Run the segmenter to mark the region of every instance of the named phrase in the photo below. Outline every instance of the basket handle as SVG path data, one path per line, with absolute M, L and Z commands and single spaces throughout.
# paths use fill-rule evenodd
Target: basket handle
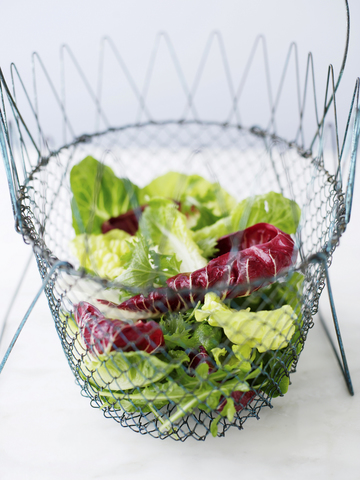
M 350 165 L 349 172 L 348 181 L 345 194 L 345 221 L 347 225 L 350 220 L 353 198 L 354 184 L 355 180 L 356 164 L 360 135 L 360 105 L 359 100 L 360 82 L 360 78 L 358 78 L 356 84 L 354 99 L 356 103 L 355 106 L 355 116 L 352 137 L 350 157 Z
M 3 160 L 8 183 L 12 207 L 15 218 L 18 212 L 17 211 L 16 192 L 18 191 L 19 183 L 18 173 L 11 149 L 9 130 L 7 122 L 5 107 L 4 94 L 3 87 L 7 90 L 6 84 L 1 69 L 0 70 L 0 94 L 1 98 L 0 115 L 0 143 L 1 153 Z
M 340 69 L 340 70 L 334 89 L 333 94 L 329 100 L 329 101 L 325 108 L 323 117 L 321 121 L 320 120 L 320 125 L 322 125 L 327 112 L 332 102 L 334 95 L 337 90 L 344 72 L 345 67 L 347 59 L 349 46 L 350 36 L 350 14 L 348 0 L 344 0 L 345 2 L 346 18 L 346 36 L 345 45 L 342 63 Z
M 21 219 L 20 209 L 18 199 L 21 184 L 18 169 L 15 158 L 13 154 L 11 134 L 11 121 L 8 122 L 5 103 L 9 105 L 12 116 L 16 124 L 16 128 L 20 131 L 20 124 L 28 136 L 33 146 L 40 156 L 39 149 L 32 137 L 20 113 L 8 87 L 0 67 L 0 150 L 3 160 L 8 183 L 13 213 L 16 221 L 19 222 Z M 23 162 L 23 184 L 27 179 L 27 170 Z
M 326 117 L 332 104 L 334 109 L 336 143 L 338 162 L 336 177 L 342 186 L 342 173 L 343 167 L 342 163 L 344 150 L 352 115 L 354 118 L 350 151 L 350 159 L 349 172 L 345 192 L 345 209 L 344 222 L 346 226 L 349 223 L 351 214 L 355 177 L 357 154 L 360 136 L 360 104 L 359 100 L 360 82 L 360 78 L 357 78 L 353 95 L 342 145 L 340 149 L 339 142 L 337 121 L 336 100 L 335 95 L 338 88 L 344 72 L 348 54 L 350 35 L 350 14 L 348 0 L 344 0 L 346 13 L 346 35 L 344 53 L 338 77 L 335 82 L 334 68 L 329 64 L 325 103 L 322 117 L 318 124 L 317 130 L 310 145 L 310 151 L 311 151 L 317 139 L 321 138 L 324 129 L 324 125 Z M 327 101 L 327 95 L 328 89 L 333 91 Z

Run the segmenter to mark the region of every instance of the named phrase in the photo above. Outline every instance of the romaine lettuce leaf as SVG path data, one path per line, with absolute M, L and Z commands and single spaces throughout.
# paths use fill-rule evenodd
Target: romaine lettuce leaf
M 187 355 L 184 353 L 183 357 L 168 363 L 155 356 L 142 351 L 132 352 L 122 352 L 118 351 L 102 356 L 97 357 L 86 355 L 83 358 L 82 370 L 84 375 L 90 378 L 96 387 L 110 389 L 114 391 L 119 390 L 129 390 L 138 387 L 143 387 L 158 382 L 168 375 L 175 369 L 188 359 Z
M 291 234 L 296 232 L 300 219 L 301 211 L 298 205 L 293 201 L 286 198 L 281 194 L 273 192 L 267 194 L 250 197 L 242 201 L 234 207 L 229 215 L 220 219 L 213 224 L 200 229 L 194 232 L 194 239 L 199 246 L 210 244 L 210 249 L 203 248 L 207 253 L 211 251 L 211 246 L 209 239 L 217 239 L 221 237 L 237 231 L 242 230 L 258 223 L 268 223 L 273 225 L 286 233 Z
M 175 255 L 178 261 L 181 261 L 180 272 L 191 272 L 201 268 L 207 264 L 207 260 L 203 257 L 199 248 L 192 238 L 193 234 L 187 227 L 185 216 L 179 211 L 177 206 L 173 201 L 159 197 L 150 200 L 148 206 L 144 211 L 139 223 L 139 229 L 152 246 L 158 248 L 159 253 L 166 255 Z
M 231 221 L 233 231 L 242 230 L 258 223 L 268 223 L 273 225 L 286 233 L 291 234 L 296 232 L 300 220 L 301 212 L 300 208 L 297 203 L 284 197 L 281 193 L 270 192 L 263 195 L 257 195 L 246 199 L 239 203 L 231 212 Z
M 213 221 L 218 217 L 226 216 L 236 204 L 236 200 L 217 183 L 212 183 L 198 175 L 187 175 L 176 172 L 169 172 L 156 178 L 148 185 L 141 190 L 140 195 L 140 203 L 147 203 L 154 197 L 160 196 L 180 202 L 185 208 L 194 205 L 199 209 L 201 215 L 201 208 L 204 207 L 204 215 L 209 215 L 208 221 Z
M 101 229 L 102 223 L 112 217 L 115 217 L 132 209 L 139 205 L 139 188 L 126 178 L 118 178 L 110 167 L 106 166 L 89 155 L 79 163 L 73 167 L 70 173 L 70 184 L 73 195 L 71 202 L 73 225 L 76 234 L 87 233 L 97 234 L 101 233 Z
M 231 219 L 231 215 L 226 217 L 222 218 L 213 224 L 205 227 L 194 232 L 193 237 L 194 240 L 203 251 L 205 256 L 209 258 L 213 257 L 216 250 L 216 241 L 223 236 L 233 232 Z
M 242 375 L 238 378 L 228 378 L 228 372 L 218 371 L 215 376 L 206 374 L 207 365 L 203 364 L 196 368 L 196 377 L 190 377 L 180 368 L 181 373 L 178 375 L 174 372 L 175 378 L 167 377 L 166 381 L 153 382 L 141 390 L 135 389 L 134 391 L 124 392 L 115 391 L 109 392 L 104 389 L 99 392 L 100 397 L 104 397 L 105 402 L 127 411 L 134 412 L 140 408 L 144 412 L 152 411 L 160 420 L 160 431 L 166 431 L 171 432 L 178 421 L 187 414 L 192 412 L 196 408 L 200 408 L 204 410 L 216 410 L 219 404 L 222 395 L 230 395 L 233 390 L 249 392 L 249 385 L 244 379 L 245 375 Z M 166 414 L 163 418 L 158 409 L 169 403 L 177 406 L 177 409 L 172 412 L 169 418 Z M 217 385 L 216 381 L 221 381 L 221 384 Z

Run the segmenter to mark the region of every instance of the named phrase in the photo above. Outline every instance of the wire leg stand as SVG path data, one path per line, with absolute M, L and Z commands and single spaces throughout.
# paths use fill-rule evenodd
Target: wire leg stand
M 17 340 L 26 322 L 38 300 L 41 294 L 45 288 L 50 279 L 57 269 L 65 268 L 69 265 L 67 262 L 59 261 L 54 264 L 45 278 L 43 282 L 41 287 L 35 296 L 32 302 L 19 325 L 7 350 L 0 365 L 0 375 L 4 367 Z M 19 285 L 15 293 L 15 297 L 20 286 Z
M 7 310 L 3 319 L 3 322 L 0 334 L 0 347 L 3 338 L 7 323 L 9 317 L 11 312 L 19 293 L 24 280 L 27 273 L 33 257 L 33 253 L 31 251 L 30 254 L 25 266 L 20 277 L 18 284 L 11 299 L 9 306 Z
M 341 356 L 341 360 L 340 358 L 325 323 L 323 318 L 319 311 L 320 320 L 323 326 L 331 344 L 338 361 L 346 383 L 348 389 L 350 394 L 354 396 L 354 392 L 349 369 L 345 353 L 345 349 L 343 343 L 339 325 L 333 296 L 332 292 L 331 285 L 328 268 L 326 264 L 325 266 L 326 281 L 332 315 L 337 338 Z
M 340 357 L 323 317 L 319 309 L 318 313 L 320 321 L 329 340 L 343 375 L 350 395 L 354 396 L 354 391 L 351 379 L 350 371 L 348 365 L 346 357 L 345 350 L 341 334 L 337 315 L 332 291 L 328 268 L 326 260 L 326 256 L 322 253 L 319 253 L 312 256 L 308 261 L 314 261 L 322 263 L 325 271 L 326 283 L 334 326 L 340 352 Z

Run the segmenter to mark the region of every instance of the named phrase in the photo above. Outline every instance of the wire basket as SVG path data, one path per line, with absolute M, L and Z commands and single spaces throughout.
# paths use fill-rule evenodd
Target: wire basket
M 325 169 L 327 153 L 325 127 L 345 63 L 347 46 L 340 75 L 336 82 L 330 66 L 323 117 L 316 121 L 316 132 L 306 148 L 303 133 L 303 117 L 312 61 L 310 53 L 296 139 L 291 142 L 277 136 L 275 127 L 276 103 L 272 109 L 270 121 L 265 127 L 242 125 L 238 116 L 239 95 L 234 97 L 234 109 L 226 122 L 201 119 L 197 115 L 191 90 L 186 88 L 187 104 L 184 115 L 177 120 L 155 120 L 147 109 L 145 96 L 140 94 L 112 42 L 106 38 L 103 44 L 112 50 L 139 102 L 140 115 L 135 122 L 116 126 L 109 125 L 100 101 L 101 90 L 95 95 L 68 47 L 62 50 L 73 62 L 95 109 L 98 128 L 92 133 L 75 134 L 67 111 L 65 98 L 58 95 L 39 57 L 33 57 L 44 73 L 62 117 L 64 137 L 62 145 L 50 148 L 48 134 L 41 125 L 37 99 L 31 102 L 16 69 L 12 66 L 12 93 L 1 72 L 1 142 L 17 229 L 32 247 L 43 282 L 43 287 L 65 355 L 83 394 L 107 416 L 139 433 L 184 441 L 188 436 L 203 441 L 209 433 L 222 437 L 232 425 L 240 429 L 248 417 L 258 418 L 262 407 L 271 405 L 271 399 L 286 392 L 316 313 L 333 253 L 350 218 L 359 130 L 359 82 L 356 83 L 343 145 L 337 150 L 338 160 L 333 176 Z M 236 226 L 213 239 L 208 231 L 196 245 L 208 265 L 227 254 L 226 270 L 232 273 L 238 260 L 245 272 L 233 284 L 223 271 L 217 281 L 212 281 L 215 269 L 205 266 L 190 270 L 207 274 L 205 285 L 195 281 L 195 275 L 185 275 L 178 260 L 172 275 L 168 274 L 169 265 L 161 271 L 161 262 L 169 259 L 174 251 L 156 246 L 153 238 L 145 235 L 146 224 L 161 189 L 171 192 L 162 201 L 172 212 L 167 221 L 190 221 L 204 212 L 211 217 L 204 228 L 230 217 L 239 204 L 243 205 Z M 113 233 L 111 247 L 97 246 L 106 234 L 95 229 L 100 217 L 103 224 L 117 215 L 102 216 L 101 211 L 114 211 L 114 201 L 120 198 L 119 214 L 130 214 L 137 227 L 126 238 L 127 246 Z M 139 230 L 143 236 L 147 256 L 156 275 L 146 284 L 126 283 L 121 273 L 129 271 L 136 247 L 140 243 Z M 273 261 L 274 269 L 249 275 L 252 255 L 259 250 Z M 292 247 L 285 263 L 276 257 L 279 247 L 272 249 L 266 245 L 280 235 Z M 118 305 L 128 301 L 135 309 L 135 319 L 129 319 Z M 276 199 L 287 198 L 288 211 L 274 215 Z M 115 194 L 102 194 L 103 183 L 109 180 L 118 186 Z M 77 180 L 85 189 L 77 195 L 74 174 L 81 164 L 85 165 Z M 188 282 L 169 289 L 169 280 L 185 276 Z M 198 224 L 189 228 L 191 241 L 199 237 Z M 108 248 L 106 267 L 99 258 L 101 248 Z M 19 100 L 20 95 L 25 101 L 23 109 L 31 109 L 25 122 Z M 349 177 L 344 189 L 342 178 L 344 165 L 348 165 Z M 168 240 L 174 226 L 165 225 L 162 235 Z M 176 172 L 176 181 L 171 186 L 169 172 Z M 205 193 L 196 190 L 201 183 L 207 185 Z M 221 238 L 232 243 L 223 250 Z M 261 202 L 261 216 L 253 208 Z M 169 37 L 162 35 L 172 53 Z M 81 254 L 74 250 L 74 236 Z M 161 187 L 155 180 L 163 175 Z M 265 41 L 260 36 L 255 45 Z

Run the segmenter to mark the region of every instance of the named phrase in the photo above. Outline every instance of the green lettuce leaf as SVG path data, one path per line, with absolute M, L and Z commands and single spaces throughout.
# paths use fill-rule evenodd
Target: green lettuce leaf
M 284 197 L 281 193 L 270 192 L 263 195 L 257 195 L 246 199 L 239 203 L 231 212 L 231 222 L 233 231 L 242 230 L 258 223 L 268 223 L 273 225 L 286 233 L 291 234 L 296 232 L 300 220 L 301 212 L 300 208 L 297 203 Z
M 294 323 L 296 319 L 293 309 L 289 305 L 285 305 L 278 309 L 271 311 L 250 312 L 250 308 L 237 311 L 226 306 L 215 293 L 210 293 L 206 294 L 204 304 L 201 309 L 195 312 L 195 317 L 197 321 L 202 321 L 206 318 L 210 325 L 223 328 L 226 336 L 235 346 L 233 348 L 235 355 L 241 360 L 246 358 L 250 358 L 252 349 L 255 348 L 260 352 L 265 352 L 269 350 L 277 350 L 286 347 L 295 331 Z
M 179 379 L 177 392 L 179 396 L 174 402 L 172 395 L 168 394 L 169 400 L 177 404 L 177 409 L 168 417 L 162 423 L 159 429 L 161 432 L 170 431 L 174 428 L 174 424 L 185 415 L 192 412 L 196 408 L 207 411 L 216 411 L 219 405 L 221 397 L 230 398 L 231 392 L 238 391 L 246 392 L 250 390 L 248 379 L 253 377 L 253 371 L 249 376 L 246 372 L 242 372 L 238 370 L 233 372 L 234 376 L 230 376 L 228 371 L 220 369 L 211 374 L 207 374 L 209 366 L 205 364 L 200 364 L 196 370 L 196 378 L 183 374 Z M 231 414 L 230 422 L 232 421 L 235 410 Z
M 233 345 L 231 349 L 225 347 L 221 348 L 218 347 L 211 350 L 211 353 L 213 356 L 217 365 L 218 366 L 230 372 L 236 369 L 249 374 L 253 367 L 252 363 L 255 359 L 256 355 L 255 349 L 250 349 L 248 353 L 247 351 L 245 356 L 244 354 L 239 355 L 239 352 L 236 352 L 237 345 Z M 246 378 L 253 378 L 250 376 Z M 259 371 L 255 374 L 258 375 Z
M 171 349 L 179 347 L 185 350 L 188 349 L 197 349 L 201 344 L 207 352 L 209 352 L 218 346 L 222 338 L 222 329 L 210 326 L 211 325 L 205 323 L 199 324 L 189 323 L 187 314 L 183 315 L 182 313 L 169 313 L 162 318 L 160 322 L 160 326 L 163 332 L 165 341 L 167 348 Z
M 170 313 L 162 318 L 159 323 L 164 335 L 165 344 L 168 349 L 173 349 L 179 347 L 185 350 L 190 348 L 194 348 L 199 345 L 198 340 L 193 338 L 194 324 L 187 322 L 184 317 L 185 316 L 181 313 L 176 314 Z
M 104 389 L 99 395 L 107 395 L 106 402 L 110 401 L 116 408 L 129 409 L 134 412 L 140 407 L 144 412 L 151 411 L 160 419 L 160 426 L 159 430 L 162 432 L 173 432 L 176 427 L 176 423 L 187 414 L 192 412 L 196 408 L 208 411 L 217 409 L 222 396 L 229 398 L 233 391 L 249 391 L 250 387 L 246 380 L 247 375 L 239 371 L 237 376 L 229 377 L 229 373 L 223 370 L 219 370 L 212 374 L 207 374 L 208 366 L 202 363 L 196 370 L 196 377 L 191 377 L 185 374 L 183 370 L 174 378 L 168 378 L 163 382 L 154 383 L 142 389 L 127 393 L 123 393 L 114 391 L 108 394 Z M 170 416 L 166 415 L 162 417 L 158 409 L 169 403 L 177 406 Z
M 224 333 L 233 344 L 231 348 L 215 348 L 211 352 L 215 359 L 217 365 L 224 369 L 239 368 L 248 373 L 257 365 L 259 370 L 256 380 L 256 388 L 266 393 L 271 397 L 282 395 L 287 391 L 289 384 L 289 372 L 294 361 L 302 346 L 301 327 L 301 322 L 290 305 L 285 305 L 270 311 L 264 311 L 250 312 L 250 308 L 238 311 L 231 309 L 225 305 L 214 294 L 210 293 L 205 297 L 205 303 L 202 310 L 195 310 L 195 316 L 198 321 L 203 321 L 207 318 L 210 324 L 224 327 Z M 297 311 L 298 309 L 292 298 L 292 302 Z M 295 276 L 294 283 L 300 280 Z M 284 286 L 283 291 L 287 291 Z
M 120 351 L 97 357 L 85 355 L 82 360 L 82 370 L 84 375 L 90 379 L 91 383 L 96 387 L 110 389 L 114 391 L 119 390 L 129 390 L 138 387 L 143 387 L 159 381 L 166 377 L 175 369 L 188 359 L 186 354 L 170 362 L 166 362 L 155 356 L 142 351 L 132 352 L 120 352 Z
M 299 206 L 293 201 L 286 198 L 280 193 L 270 192 L 266 194 L 250 197 L 244 200 L 234 207 L 229 215 L 220 219 L 213 224 L 200 229 L 194 232 L 194 241 L 210 256 L 214 251 L 210 250 L 215 246 L 213 241 L 221 237 L 249 227 L 258 223 L 270 223 L 286 233 L 291 234 L 296 232 L 300 219 L 301 211 Z
M 176 258 L 174 254 L 170 255 L 160 254 L 150 248 L 145 236 L 138 235 L 127 257 L 129 260 L 122 272 L 118 277 L 117 281 L 127 287 L 154 287 L 163 286 L 167 279 L 179 273 L 180 269 L 180 263 Z
M 304 276 L 298 272 L 292 272 L 281 280 L 259 290 L 253 293 L 248 297 L 237 298 L 232 300 L 231 305 L 237 308 L 245 308 L 250 307 L 251 311 L 268 310 L 274 310 L 286 305 L 290 305 L 296 316 L 294 323 L 295 331 L 286 347 L 275 351 L 268 351 L 264 353 L 257 353 L 257 357 L 254 361 L 255 364 L 260 363 L 263 365 L 263 375 L 259 376 L 260 389 L 271 397 L 276 397 L 286 393 L 289 385 L 289 373 L 294 362 L 301 351 L 305 340 L 302 328 L 303 324 L 302 317 L 302 301 Z
M 92 157 L 88 156 L 78 164 L 71 169 L 70 176 L 70 184 L 73 195 L 71 202 L 73 225 L 76 234 L 87 233 L 97 234 L 101 233 L 101 229 L 102 223 L 112 217 L 115 217 L 132 209 L 139 205 L 139 188 L 135 185 L 125 178 L 118 178 L 110 167 L 106 166 Z
M 233 299 L 231 303 L 232 306 L 243 309 L 249 307 L 253 312 L 261 310 L 274 310 L 288 304 L 293 310 L 297 320 L 294 322 L 295 332 L 291 338 L 289 345 L 293 351 L 299 354 L 304 344 L 304 338 L 301 330 L 302 324 L 302 312 L 301 314 L 302 305 L 303 289 L 304 275 L 298 272 L 290 273 L 280 281 L 275 282 L 268 286 L 262 288 L 247 297 L 241 297 Z
M 249 296 L 245 297 L 239 297 L 232 300 L 232 305 L 237 308 L 245 308 L 250 307 L 251 311 L 266 310 L 276 309 L 284 305 L 290 305 L 298 316 L 300 315 L 302 301 L 301 303 L 304 275 L 298 272 L 291 272 L 280 280 L 262 288 L 254 292 Z
M 186 222 L 186 217 L 178 209 L 177 205 L 173 201 L 158 197 L 150 200 L 148 206 L 144 211 L 139 223 L 139 228 L 141 232 L 153 246 L 158 248 L 159 253 L 167 255 L 175 255 L 178 261 L 181 261 L 180 272 L 191 272 L 201 268 L 207 264 L 207 260 L 202 256 L 199 248 L 192 238 L 193 234 L 188 228 Z
M 210 325 L 204 322 L 197 326 L 193 334 L 193 339 L 196 345 L 202 345 L 208 353 L 219 345 L 222 339 L 223 334 L 222 329 Z
M 121 230 L 113 230 L 103 234 L 81 234 L 76 236 L 70 243 L 70 249 L 72 253 L 80 262 L 80 266 L 90 273 L 113 280 L 123 272 L 127 254 L 129 254 L 131 248 L 132 236 Z
M 231 422 L 236 412 L 232 406 L 231 393 L 235 391 L 247 392 L 251 389 L 248 381 L 259 376 L 260 368 L 255 368 L 250 372 L 235 368 L 227 369 L 219 367 L 215 372 L 209 374 L 209 365 L 201 364 L 196 368 L 194 376 L 189 376 L 183 364 L 189 361 L 189 357 L 182 351 L 183 356 L 177 350 L 177 354 L 169 364 L 156 357 L 142 352 L 131 352 L 124 354 L 117 353 L 109 360 L 88 365 L 91 376 L 90 382 L 93 388 L 97 390 L 104 407 L 108 406 L 130 412 L 142 411 L 146 413 L 151 411 L 159 419 L 159 432 L 168 432 L 176 437 L 176 424 L 181 418 L 190 413 L 196 408 L 207 411 L 216 411 L 220 403 L 221 398 L 228 398 L 230 407 L 223 409 L 222 416 L 226 415 Z M 171 414 L 162 416 L 160 409 L 170 403 L 178 408 L 172 409 Z M 150 362 L 150 366 L 143 363 L 143 359 Z
M 189 209 L 194 205 L 200 212 L 200 216 L 203 216 L 200 222 L 212 222 L 218 218 L 227 215 L 236 204 L 236 200 L 217 183 L 212 183 L 198 175 L 187 175 L 176 172 L 169 172 L 156 178 L 148 185 L 141 190 L 140 195 L 140 199 L 141 203 L 147 203 L 154 197 L 160 196 L 180 202 L 185 213 Z M 206 215 L 209 218 L 205 219 Z M 203 212 L 200 211 L 204 208 Z
M 194 232 L 193 237 L 194 240 L 197 244 L 203 251 L 204 256 L 209 258 L 213 257 L 216 252 L 216 243 L 219 238 L 235 231 L 232 227 L 231 219 L 230 215 L 226 217 L 222 218 L 213 224 L 205 227 Z

